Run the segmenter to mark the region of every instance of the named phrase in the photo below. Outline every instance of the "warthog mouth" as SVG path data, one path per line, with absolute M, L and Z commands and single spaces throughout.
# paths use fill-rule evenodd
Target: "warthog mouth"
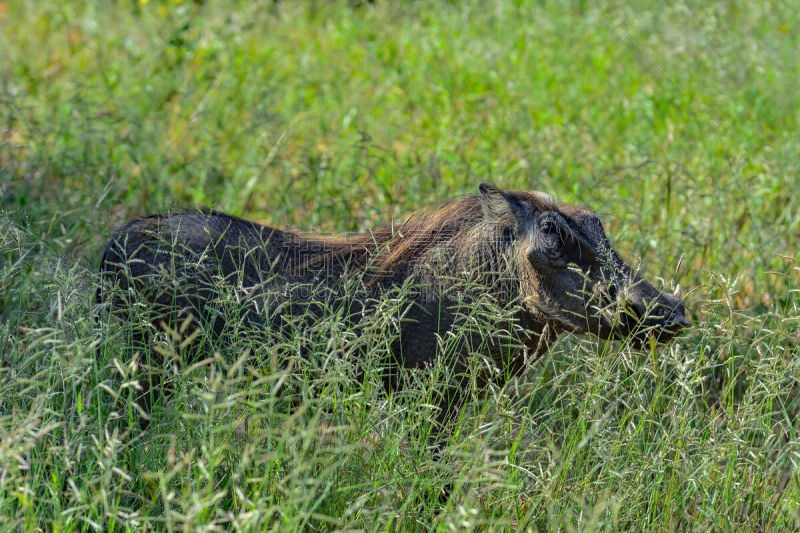
M 618 338 L 630 341 L 634 347 L 640 348 L 647 343 L 655 341 L 658 345 L 669 342 L 683 330 L 689 326 L 690 322 L 685 315 L 685 309 L 680 299 L 680 286 L 673 294 L 665 293 L 659 293 L 657 297 L 646 304 L 633 300 L 621 301 L 613 316 L 606 315 L 606 319 L 617 320 L 618 324 L 614 335 Z
M 664 320 L 659 324 L 651 326 L 641 326 L 626 338 L 634 348 L 639 349 L 651 342 L 658 344 L 665 344 L 669 342 L 681 333 L 681 331 L 690 325 L 689 320 L 681 314 L 676 313 Z
M 613 302 L 608 299 L 596 300 L 587 307 L 592 311 L 576 313 L 561 308 L 553 302 L 547 302 L 540 299 L 529 298 L 525 301 L 536 313 L 544 316 L 546 320 L 561 330 L 579 334 L 590 334 L 602 339 L 615 339 L 627 342 L 638 349 L 654 341 L 658 344 L 668 343 L 690 325 L 680 298 L 673 294 L 661 293 L 647 304 L 623 300 Z
M 676 310 L 668 315 L 664 316 L 650 314 L 634 315 L 623 312 L 603 317 L 602 321 L 608 321 L 608 324 L 599 328 L 600 338 L 614 338 L 628 342 L 637 349 L 653 341 L 657 344 L 666 344 L 680 334 L 684 329 L 690 325 L 689 321 L 680 310 Z

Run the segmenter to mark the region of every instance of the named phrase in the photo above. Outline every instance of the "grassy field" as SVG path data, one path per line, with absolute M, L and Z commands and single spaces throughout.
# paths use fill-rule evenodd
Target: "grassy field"
M 5 1 L 0 1 L 0 524 L 2 530 L 525 530 L 797 530 L 800 526 L 800 263 L 796 254 L 800 239 L 800 12 L 794 2 L 607 2 L 603 8 L 584 1 L 345 2 Z M 693 325 L 678 341 L 653 351 L 565 336 L 523 378 L 472 402 L 439 462 L 427 450 L 433 378 L 418 372 L 419 385 L 387 398 L 377 386 L 354 387 L 348 376 L 353 345 L 380 346 L 382 326 L 356 342 L 332 320 L 320 324 L 313 336 L 319 359 L 310 367 L 299 407 L 283 405 L 270 365 L 251 365 L 247 347 L 212 364 L 171 368 L 174 394 L 155 409 L 149 429 L 140 431 L 132 402 L 137 370 L 114 324 L 94 321 L 96 267 L 111 231 L 133 216 L 201 204 L 270 224 L 323 232 L 358 231 L 401 220 L 415 210 L 450 196 L 476 192 L 480 180 L 509 188 L 542 190 L 599 212 L 617 248 L 657 286 L 681 283 Z M 178 333 L 166 345 L 178 359 L 186 348 Z M 437 494 L 452 483 L 451 500 L 440 506 Z

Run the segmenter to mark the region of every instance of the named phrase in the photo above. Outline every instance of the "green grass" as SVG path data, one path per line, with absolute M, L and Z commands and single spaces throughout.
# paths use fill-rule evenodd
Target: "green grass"
M 800 194 L 800 91 L 800 12 L 792 2 L 611 2 L 600 8 L 586 2 L 326 2 L 43 2 L 0 1 L 0 526 L 10 530 L 156 529 L 575 530 L 743 530 L 800 528 L 799 426 L 800 394 Z M 140 432 L 131 401 L 137 371 L 115 324 L 96 323 L 92 313 L 97 264 L 111 230 L 134 216 L 183 206 L 206 205 L 274 225 L 326 232 L 362 230 L 400 220 L 423 205 L 476 189 L 486 179 L 508 188 L 543 190 L 599 211 L 615 244 L 649 279 L 682 284 L 693 327 L 673 344 L 651 351 L 565 336 L 523 378 L 472 402 L 439 463 L 426 450 L 433 388 L 426 374 L 413 374 L 419 385 L 387 398 L 375 383 L 353 386 L 348 343 L 386 344 L 378 322 L 369 336 L 357 340 L 332 317 L 318 326 L 299 408 L 273 393 L 282 373 L 269 365 L 270 345 L 231 348 L 234 356 L 172 372 L 174 394 L 157 407 L 148 431 Z M 452 482 L 452 500 L 439 507 L 437 493 Z M 180 359 L 180 333 L 163 346 Z

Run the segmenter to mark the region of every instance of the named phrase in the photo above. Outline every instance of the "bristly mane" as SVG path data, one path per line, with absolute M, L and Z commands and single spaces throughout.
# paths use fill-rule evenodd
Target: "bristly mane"
M 340 236 L 323 236 L 298 233 L 297 237 L 311 246 L 315 246 L 323 253 L 307 262 L 306 267 L 311 268 L 323 261 L 334 259 L 347 261 L 351 264 L 365 266 L 369 262 L 380 270 L 391 271 L 411 260 L 420 257 L 421 252 L 448 241 L 456 240 L 460 236 L 465 235 L 482 222 L 483 217 L 478 196 L 472 195 L 446 201 L 429 207 L 412 215 L 400 225 L 392 227 L 384 226 L 366 233 L 351 234 Z
M 484 220 L 478 196 L 466 196 L 430 208 L 414 215 L 398 228 L 387 242 L 388 246 L 380 262 L 380 266 L 385 268 L 405 262 L 413 258 L 421 257 L 423 251 L 435 248 L 444 243 L 453 241 L 465 236 Z
M 480 195 L 468 195 L 434 206 L 414 215 L 384 241 L 388 246 L 379 262 L 380 266 L 387 268 L 413 260 L 417 260 L 426 256 L 426 252 L 446 250 L 458 253 L 477 253 L 507 246 L 511 239 L 518 237 L 515 233 L 518 228 L 505 225 L 499 220 L 488 220 L 482 204 Z M 507 200 L 515 203 L 519 209 L 534 211 L 557 210 L 559 205 L 547 194 L 521 191 L 507 191 Z
M 367 233 L 328 237 L 299 234 L 300 238 L 324 252 L 311 260 L 305 266 L 311 270 L 322 261 L 336 260 L 363 267 L 370 264 L 385 274 L 408 275 L 414 266 L 431 259 L 431 253 L 479 254 L 501 243 L 508 244 L 514 233 L 503 235 L 491 233 L 501 230 L 503 226 L 491 226 L 486 218 L 480 195 L 467 195 L 430 206 L 412 215 L 402 224 L 393 228 L 385 226 Z M 551 197 L 542 193 L 531 193 L 523 191 L 508 191 L 508 197 L 522 209 L 543 210 L 557 209 L 558 205 Z M 484 256 L 480 260 L 492 262 L 496 257 Z

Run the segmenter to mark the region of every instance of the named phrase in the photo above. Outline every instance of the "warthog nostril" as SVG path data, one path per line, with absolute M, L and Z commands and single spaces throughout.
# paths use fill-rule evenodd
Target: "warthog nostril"
M 691 323 L 684 315 L 677 313 L 673 313 L 665 323 L 664 326 L 666 329 L 675 330 L 675 331 L 689 326 Z

